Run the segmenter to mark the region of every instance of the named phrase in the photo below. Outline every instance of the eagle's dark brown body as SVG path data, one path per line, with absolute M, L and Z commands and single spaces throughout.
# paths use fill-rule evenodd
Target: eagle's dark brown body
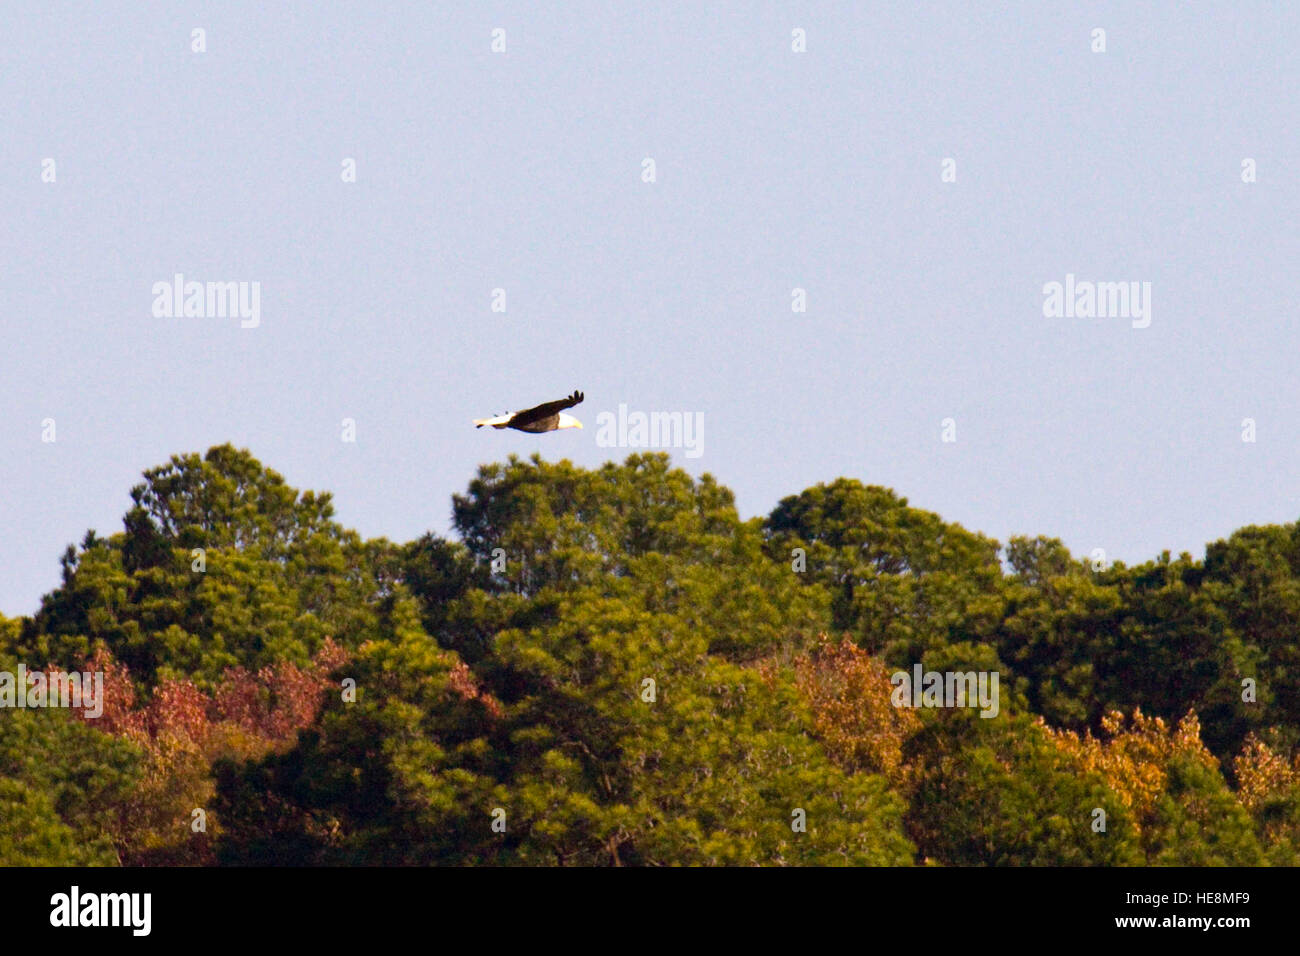
M 547 432 L 558 428 L 560 414 L 556 413 L 537 420 L 525 423 L 512 421 L 505 426 L 526 432 L 535 433 Z

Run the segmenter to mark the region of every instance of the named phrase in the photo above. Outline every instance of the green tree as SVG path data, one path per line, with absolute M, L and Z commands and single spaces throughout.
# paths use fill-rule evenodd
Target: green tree
M 1001 613 L 999 543 L 942 520 L 938 515 L 911 507 L 891 490 L 842 478 L 781 500 L 764 524 L 769 555 L 789 565 L 794 549 L 803 549 L 807 569 L 801 579 L 830 593 L 833 629 L 852 632 L 864 647 L 896 666 L 919 660 L 928 648 L 947 643 L 987 640 Z
M 988 720 L 969 710 L 946 711 L 915 738 L 908 758 L 920 766 L 908 816 L 908 829 L 924 858 L 950 865 L 1075 866 L 1137 865 L 1144 861 L 1131 812 L 1098 772 L 1081 772 L 1028 715 L 1002 715 Z M 1105 813 L 1105 832 L 1093 830 L 1097 809 Z
M 117 865 L 123 836 L 129 822 L 122 814 L 142 773 L 142 753 L 129 743 L 102 733 L 63 709 L 7 709 L 0 712 L 0 835 L 0 861 L 10 865 Z
M 104 539 L 88 532 L 79 550 L 70 547 L 63 560 L 63 585 L 44 599 L 39 613 L 25 625 L 17 648 L 30 665 L 86 659 L 100 644 L 127 665 L 145 690 L 159 679 L 190 677 L 209 687 L 232 665 L 256 669 L 283 659 L 305 664 L 329 636 L 350 649 L 376 634 L 378 607 L 389 598 L 401 570 L 399 551 L 383 540 L 367 542 L 333 522 L 330 495 L 296 491 L 245 452 L 224 444 L 199 455 L 174 456 L 168 465 L 145 472 L 145 481 L 132 490 L 134 505 L 124 518 L 124 531 Z

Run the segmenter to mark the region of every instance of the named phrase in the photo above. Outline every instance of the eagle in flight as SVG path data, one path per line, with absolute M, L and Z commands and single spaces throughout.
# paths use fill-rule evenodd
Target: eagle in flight
M 584 398 L 583 392 L 577 391 L 566 398 L 541 404 L 532 408 L 491 418 L 474 420 L 473 424 L 478 428 L 489 425 L 497 429 L 510 428 L 531 433 L 539 433 L 566 428 L 583 428 L 581 422 L 563 411 L 582 402 Z

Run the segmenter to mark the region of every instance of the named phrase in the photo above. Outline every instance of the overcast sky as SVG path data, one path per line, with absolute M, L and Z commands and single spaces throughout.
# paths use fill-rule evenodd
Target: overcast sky
M 914 504 L 997 538 L 1041 533 L 1130 562 L 1202 547 L 1239 527 L 1298 518 L 1300 350 L 1300 14 L 1295 4 L 1139 4 L 693 3 L 566 3 L 421 3 L 372 5 L 231 3 L 7 4 L 0 20 L 0 404 L 0 612 L 29 614 L 58 582 L 58 555 L 87 531 L 116 532 L 142 470 L 225 441 L 247 448 L 297 487 L 333 491 L 340 521 L 364 534 L 402 540 L 449 528 L 450 500 L 484 463 L 536 452 L 591 467 L 637 449 L 600 447 L 596 418 L 604 411 L 683 411 L 704 419 L 699 457 L 669 448 L 675 463 L 733 488 L 743 516 L 767 513 L 781 497 L 842 475 L 892 487 Z M 260 283 L 257 327 L 230 316 L 156 316 L 154 287 L 181 274 L 190 281 Z M 1150 326 L 1119 316 L 1045 317 L 1045 284 L 1075 282 L 1150 282 Z M 470 427 L 469 420 L 559 397 L 578 388 L 585 428 L 538 436 Z M 342 441 L 343 419 L 355 420 L 356 442 Z M 505 312 L 493 312 L 493 289 L 505 289 Z

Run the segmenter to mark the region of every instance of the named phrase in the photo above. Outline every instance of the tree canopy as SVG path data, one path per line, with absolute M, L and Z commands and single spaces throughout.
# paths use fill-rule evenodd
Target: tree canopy
M 766 518 L 741 519 L 731 493 L 711 476 L 691 477 L 660 454 L 637 454 L 592 470 L 533 457 L 484 466 L 452 503 L 454 536 L 426 534 L 406 544 L 364 538 L 336 523 L 329 494 L 297 490 L 247 452 L 225 444 L 146 471 L 118 532 L 88 534 L 62 556 L 62 581 L 31 618 L 0 618 L 0 672 L 80 669 L 105 675 L 103 708 L 0 709 L 0 862 L 21 864 L 870 865 L 1295 865 L 1300 851 L 1300 525 L 1249 527 L 1208 546 L 1204 560 L 1162 554 L 1143 565 L 1095 567 L 1050 537 L 1015 537 L 1005 545 L 913 506 L 889 489 L 841 478 L 782 499 Z M 997 675 L 997 715 L 964 705 L 899 706 L 897 674 Z

